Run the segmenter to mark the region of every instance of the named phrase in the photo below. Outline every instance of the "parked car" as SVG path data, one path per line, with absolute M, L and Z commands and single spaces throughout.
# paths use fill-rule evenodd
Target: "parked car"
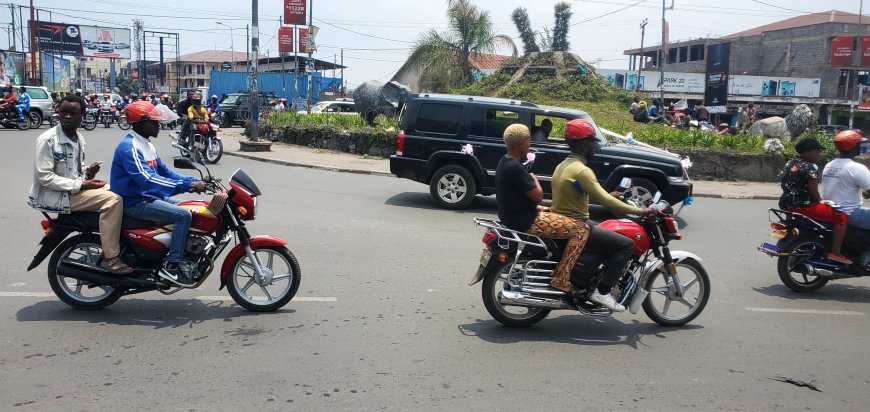
M 251 97 L 250 93 L 239 92 L 227 94 L 219 103 L 218 114 L 220 121 L 220 126 L 224 128 L 230 127 L 233 125 L 244 125 L 246 121 L 250 120 L 251 114 Z M 261 92 L 259 95 L 259 110 L 262 112 L 270 110 L 269 101 L 279 98 L 274 93 L 268 92 Z
M 39 116 L 39 124 L 41 125 L 44 120 L 51 118 L 55 111 L 52 99 L 48 90 L 46 87 L 32 86 L 25 86 L 31 98 L 31 113 Z
M 311 113 L 329 113 L 346 114 L 357 115 L 354 102 L 351 100 L 337 100 L 333 101 L 323 101 L 316 104 L 311 108 Z M 301 114 L 305 114 L 309 113 L 305 110 L 297 112 Z
M 836 134 L 842 131 L 850 129 L 849 127 L 844 125 L 821 125 L 817 127 L 821 132 L 825 133 L 829 138 L 833 138 Z
M 469 206 L 476 194 L 489 195 L 495 194 L 495 171 L 500 158 L 507 152 L 502 138 L 504 130 L 511 124 L 520 123 L 529 126 L 532 133 L 537 133 L 545 118 L 554 125 L 546 141 L 531 143 L 537 154 L 530 171 L 538 176 L 547 197 L 551 196 L 552 174 L 559 163 L 570 153 L 562 137 L 565 125 L 570 120 L 581 118 L 593 121 L 588 114 L 578 110 L 538 105 L 522 101 L 472 96 L 427 94 L 411 95 L 400 117 L 396 154 L 390 157 L 390 170 L 395 175 L 429 185 L 431 197 L 443 208 L 460 209 Z M 635 187 L 642 188 L 650 193 L 661 192 L 662 198 L 673 204 L 683 201 L 692 195 L 692 185 L 686 178 L 679 156 L 666 154 L 638 146 L 611 142 L 598 129 L 596 155 L 589 163 L 605 190 L 614 190 L 622 178 L 631 178 Z M 464 145 L 472 145 L 473 155 L 464 154 L 461 150 Z

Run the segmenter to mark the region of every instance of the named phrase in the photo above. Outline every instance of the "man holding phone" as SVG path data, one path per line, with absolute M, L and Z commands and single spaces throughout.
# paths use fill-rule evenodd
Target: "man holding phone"
M 84 166 L 85 152 L 85 140 L 77 130 L 81 123 L 87 105 L 83 98 L 73 95 L 68 95 L 61 100 L 58 109 L 60 123 L 39 136 L 36 141 L 33 181 L 28 201 L 31 207 L 44 212 L 66 214 L 79 211 L 100 212 L 99 229 L 104 256 L 100 263 L 101 268 L 115 274 L 129 274 L 133 270 L 120 259 L 119 239 L 123 212 L 123 203 L 120 197 L 106 189 L 106 181 L 94 178 L 100 169 L 100 161 Z

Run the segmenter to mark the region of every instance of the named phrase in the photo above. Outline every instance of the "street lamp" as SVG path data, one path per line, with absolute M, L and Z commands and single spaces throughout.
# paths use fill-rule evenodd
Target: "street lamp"
M 221 22 L 215 22 L 216 24 L 224 26 L 229 28 L 230 30 L 231 42 L 231 48 L 233 71 L 235 68 L 235 58 L 234 49 L 233 42 L 234 44 L 233 32 L 233 28 L 230 26 Z

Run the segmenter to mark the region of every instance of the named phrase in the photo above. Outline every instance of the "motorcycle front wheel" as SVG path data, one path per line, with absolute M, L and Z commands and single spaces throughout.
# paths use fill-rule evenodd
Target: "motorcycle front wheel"
M 127 121 L 126 116 L 121 115 L 118 119 L 117 121 L 118 127 L 122 130 L 128 130 L 132 127 L 131 126 Z
M 121 292 L 113 287 L 102 285 L 97 285 L 84 281 L 59 275 L 57 271 L 58 266 L 62 260 L 70 260 L 96 267 L 99 261 L 102 250 L 100 237 L 92 233 L 68 238 L 56 248 L 48 263 L 48 281 L 55 295 L 62 301 L 73 308 L 89 310 L 102 309 L 116 302 L 121 296 Z
M 709 300 L 710 292 L 710 282 L 708 274 L 700 263 L 693 259 L 687 258 L 676 263 L 678 276 L 684 290 L 683 296 L 677 296 L 673 278 L 665 277 L 662 271 L 658 270 L 651 275 L 644 286 L 650 292 L 643 304 L 644 312 L 654 321 L 663 326 L 682 326 L 696 318 L 703 310 Z
M 52 116 L 50 119 L 50 126 L 53 127 L 57 126 L 57 125 L 59 122 L 59 117 L 56 116 Z
M 263 247 L 254 251 L 261 265 L 260 269 L 267 278 L 262 281 L 257 281 L 254 263 L 245 254 L 234 263 L 228 284 L 228 292 L 236 303 L 250 311 L 261 312 L 274 311 L 284 306 L 295 296 L 301 281 L 301 270 L 298 262 L 294 255 L 286 247 Z
M 219 161 L 222 156 L 223 152 L 223 145 L 221 140 L 214 138 L 209 139 L 208 146 L 205 151 L 205 161 L 211 164 L 215 164 Z
M 482 285 L 482 297 L 484 305 L 487 310 L 492 317 L 503 325 L 511 327 L 525 327 L 530 326 L 546 318 L 551 313 L 549 309 L 523 307 L 519 306 L 509 306 L 500 304 L 497 298 L 499 291 L 508 290 L 510 289 L 508 281 L 511 275 L 512 262 L 508 261 L 499 265 L 488 273 L 484 278 Z
M 96 119 L 92 118 L 87 118 L 87 117 L 82 121 L 81 125 L 85 130 L 90 131 L 94 130 L 96 128 L 97 124 L 97 123 Z

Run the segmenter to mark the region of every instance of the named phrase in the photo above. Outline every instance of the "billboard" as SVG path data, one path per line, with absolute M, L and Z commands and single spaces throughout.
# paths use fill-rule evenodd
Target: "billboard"
M 704 75 L 699 73 L 664 72 L 664 91 L 670 93 L 704 93 Z M 632 71 L 620 70 L 598 69 L 597 73 L 608 78 L 611 84 L 629 90 L 635 90 L 637 83 L 637 72 Z M 656 91 L 660 90 L 660 73 L 653 71 L 647 71 L 641 73 L 640 80 L 640 90 L 651 91 Z
M 294 31 L 293 27 L 280 27 L 278 30 L 278 48 L 279 53 L 292 53 L 294 44 Z
M 70 61 L 47 53 L 42 53 L 43 81 L 43 85 L 52 91 L 70 91 Z
M 308 28 L 304 28 L 300 27 L 298 30 L 298 44 L 297 49 L 299 53 L 307 53 L 308 36 L 308 32 L 309 34 Z
M 870 36 L 862 36 L 860 42 L 860 65 L 864 67 L 870 66 Z
M 854 38 L 849 36 L 840 36 L 832 39 L 831 48 L 831 67 L 844 67 L 852 65 L 853 46 Z
M 728 82 L 728 94 L 732 96 L 758 96 L 773 97 L 777 96 L 794 97 L 819 97 L 821 78 L 778 77 L 766 76 L 731 75 Z M 703 94 L 705 90 L 705 75 L 701 73 L 665 72 L 664 91 L 668 93 Z M 600 69 L 596 72 L 602 76 L 607 77 L 612 85 L 634 91 L 637 77 L 637 72 L 624 70 Z M 654 92 L 660 90 L 659 80 L 660 76 L 658 72 L 644 71 L 641 77 L 640 90 Z
M 307 3 L 306 0 L 284 0 L 284 19 L 283 23 L 287 25 L 302 25 L 306 24 L 306 7 Z
M 43 52 L 65 56 L 79 56 L 130 59 L 130 29 L 125 29 L 36 21 L 36 37 L 38 48 Z
M 728 83 L 730 59 L 730 43 L 723 43 L 707 46 L 705 83 L 704 96 L 704 106 L 722 106 L 727 105 L 728 91 Z
M 25 60 L 24 53 L 10 51 L 0 50 L 0 84 L 5 84 L 9 83 L 17 85 L 21 85 L 25 83 Z

